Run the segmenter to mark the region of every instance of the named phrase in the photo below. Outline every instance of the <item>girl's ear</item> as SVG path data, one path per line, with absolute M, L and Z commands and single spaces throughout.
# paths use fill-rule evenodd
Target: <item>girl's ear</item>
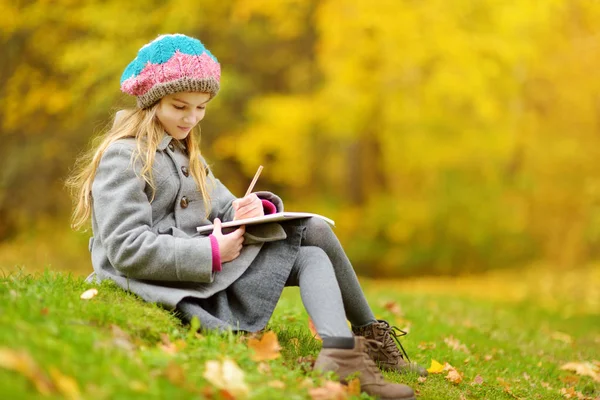
M 112 128 L 116 128 L 115 127 L 120 121 L 123 117 L 125 113 L 125 110 L 119 110 L 115 115 Z

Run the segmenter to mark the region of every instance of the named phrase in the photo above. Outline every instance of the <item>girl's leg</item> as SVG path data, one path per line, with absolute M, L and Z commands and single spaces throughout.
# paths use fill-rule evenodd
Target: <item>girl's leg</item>
M 376 322 L 376 319 L 365 297 L 355 272 L 338 239 L 328 224 L 319 218 L 309 218 L 305 224 L 307 228 L 302 242 L 302 246 L 317 246 L 323 250 L 331 261 L 341 292 L 345 312 L 348 319 L 354 327 L 362 327 Z
M 303 303 L 319 334 L 323 338 L 352 338 L 352 333 L 347 324 L 339 286 L 330 261 L 328 257 L 321 248 L 310 246 L 300 248 L 295 262 L 285 286 L 299 286 Z

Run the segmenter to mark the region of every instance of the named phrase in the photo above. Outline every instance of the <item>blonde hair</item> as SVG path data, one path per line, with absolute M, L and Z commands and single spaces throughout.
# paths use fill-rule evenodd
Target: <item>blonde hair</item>
M 158 104 L 146 109 L 121 110 L 117 113 L 113 126 L 103 135 L 99 136 L 89 150 L 77 159 L 73 174 L 67 179 L 66 184 L 70 188 L 74 203 L 74 208 L 72 216 L 72 228 L 77 229 L 82 228 L 90 218 L 92 209 L 92 186 L 99 163 L 106 149 L 117 140 L 130 137 L 136 139 L 136 149 L 132 155 L 132 167 L 136 162 L 141 162 L 141 176 L 152 189 L 152 202 L 156 191 L 152 169 L 157 148 L 165 133 L 162 125 L 155 116 Z M 189 171 L 202 195 L 207 217 L 210 212 L 211 202 L 207 188 L 206 173 L 201 161 L 199 124 L 197 125 L 183 141 L 187 149 L 190 161 Z

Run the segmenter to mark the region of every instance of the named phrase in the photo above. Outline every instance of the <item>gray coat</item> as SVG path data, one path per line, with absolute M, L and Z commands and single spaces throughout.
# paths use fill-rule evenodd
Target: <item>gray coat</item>
M 89 240 L 94 273 L 89 279 L 111 279 L 124 289 L 132 292 L 149 302 L 157 302 L 170 309 L 174 309 L 182 299 L 203 301 L 206 309 L 218 304 L 219 310 L 210 311 L 215 318 L 248 330 L 261 329 L 266 323 L 280 295 L 296 255 L 302 232 L 302 224 L 283 227 L 279 224 L 273 223 L 248 227 L 240 256 L 232 261 L 224 264 L 221 272 L 213 273 L 210 238 L 196 234 L 196 227 L 210 223 L 217 217 L 224 221 L 233 220 L 232 202 L 235 198 L 225 186 L 213 176 L 209 168 L 205 166 L 207 177 L 214 179 L 214 185 L 208 184 L 212 205 L 211 213 L 206 219 L 204 203 L 192 177 L 188 172 L 189 158 L 181 143 L 166 134 L 158 147 L 153 167 L 156 191 L 153 200 L 151 188 L 141 177 L 139 162 L 132 163 L 132 155 L 136 148 L 135 139 L 122 139 L 110 145 L 102 156 L 92 187 L 93 202 L 92 221 L 93 237 Z M 280 197 L 268 192 L 257 192 L 260 198 L 270 200 L 280 212 L 284 209 Z M 245 312 L 247 308 L 264 310 L 245 322 Z M 230 304 L 228 289 L 241 298 Z

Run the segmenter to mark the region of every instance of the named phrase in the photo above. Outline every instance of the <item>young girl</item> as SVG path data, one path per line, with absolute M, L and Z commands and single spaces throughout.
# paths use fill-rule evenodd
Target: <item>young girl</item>
M 93 236 L 89 242 L 95 278 L 99 280 L 109 279 L 146 300 L 176 310 L 187 319 L 197 316 L 203 329 L 258 331 L 265 327 L 285 286 L 299 286 L 302 300 L 324 342 L 314 368 L 334 372 L 341 378 L 359 372 L 363 391 L 384 399 L 414 399 L 413 390 L 409 386 L 384 382 L 376 363 L 383 369 L 426 374 L 424 369 L 409 361 L 406 353 L 400 354 L 396 328 L 375 318 L 365 298 L 353 269 L 335 234 L 327 224 L 315 218 L 241 227 L 230 233 L 222 232 L 221 221 L 254 217 L 283 210 L 282 200 L 271 192 L 258 192 L 237 199 L 211 172 L 200 153 L 198 123 L 204 118 L 207 104 L 217 94 L 220 84 L 220 64 L 198 39 L 179 34 L 161 36 L 141 48 L 137 56 L 126 68 L 121 79 L 121 91 L 137 97 L 137 108 L 121 112 L 98 146 L 79 161 L 79 170 L 70 180 L 76 196 L 73 226 L 80 228 L 91 217 Z M 214 223 L 214 229 L 209 236 L 198 235 L 195 227 Z M 347 325 L 346 318 L 352 323 L 352 331 Z

